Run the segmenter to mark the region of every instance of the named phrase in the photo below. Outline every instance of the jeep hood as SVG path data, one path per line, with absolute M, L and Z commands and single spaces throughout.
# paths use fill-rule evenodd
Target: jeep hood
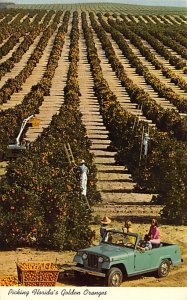
M 109 257 L 109 258 L 114 260 L 118 260 L 133 253 L 133 249 L 126 247 L 122 247 L 120 246 L 102 243 L 103 244 L 101 244 L 97 246 L 91 247 L 84 249 L 79 250 L 82 252 L 85 252 L 97 255 L 103 255 Z

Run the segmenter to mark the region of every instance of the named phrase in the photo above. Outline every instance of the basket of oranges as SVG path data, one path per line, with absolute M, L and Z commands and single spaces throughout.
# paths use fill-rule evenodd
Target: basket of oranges
M 18 280 L 21 286 L 55 286 L 58 278 L 59 273 L 59 269 L 56 266 L 56 265 L 50 262 L 24 262 L 20 263 L 17 263 L 17 266 Z

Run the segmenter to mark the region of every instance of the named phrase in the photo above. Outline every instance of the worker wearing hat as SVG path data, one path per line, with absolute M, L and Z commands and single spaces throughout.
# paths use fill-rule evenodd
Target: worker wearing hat
M 105 235 L 107 228 L 107 224 L 108 226 L 111 222 L 111 219 L 106 216 L 105 215 L 101 221 L 100 232 L 100 242 L 102 241 Z
M 82 191 L 82 195 L 86 196 L 87 192 L 87 175 L 89 172 L 89 170 L 85 163 L 85 160 L 82 160 L 80 166 L 79 165 L 80 177 L 80 186 Z
M 148 152 L 148 145 L 150 138 L 148 133 L 145 133 L 144 136 L 143 140 L 144 152 L 144 157 L 146 157 Z
M 125 227 L 128 234 L 128 232 L 133 232 L 132 229 L 132 222 L 129 220 L 128 219 L 125 223 Z
M 125 221 L 125 226 L 122 228 L 124 233 L 125 231 L 128 235 L 128 233 L 133 233 L 132 223 L 129 219 Z M 133 243 L 134 241 L 134 239 L 130 236 L 129 235 L 128 239 L 130 243 Z

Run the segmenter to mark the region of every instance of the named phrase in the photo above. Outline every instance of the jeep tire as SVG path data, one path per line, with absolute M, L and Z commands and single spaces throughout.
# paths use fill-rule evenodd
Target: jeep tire
M 160 265 L 157 272 L 159 278 L 165 277 L 169 274 L 170 270 L 170 261 L 167 259 L 163 259 L 165 260 L 161 261 Z
M 121 284 L 123 279 L 123 275 L 121 270 L 118 268 L 114 267 L 112 268 L 108 271 L 108 273 L 106 278 L 107 280 L 107 286 L 115 287 L 119 287 Z

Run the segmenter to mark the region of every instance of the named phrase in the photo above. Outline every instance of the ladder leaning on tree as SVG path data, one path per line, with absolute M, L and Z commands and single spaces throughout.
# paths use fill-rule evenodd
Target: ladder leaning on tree
M 64 144 L 64 148 L 66 156 L 67 156 L 68 162 L 71 166 L 72 165 L 76 166 L 75 161 L 71 147 L 69 143 L 65 143 L 67 144 Z M 90 210 L 90 206 L 88 200 L 86 196 L 84 196 L 85 199 L 88 207 Z
M 64 143 L 64 147 L 65 153 L 67 157 L 69 164 L 71 164 L 75 165 L 75 162 L 73 154 L 69 143 L 65 144 Z

